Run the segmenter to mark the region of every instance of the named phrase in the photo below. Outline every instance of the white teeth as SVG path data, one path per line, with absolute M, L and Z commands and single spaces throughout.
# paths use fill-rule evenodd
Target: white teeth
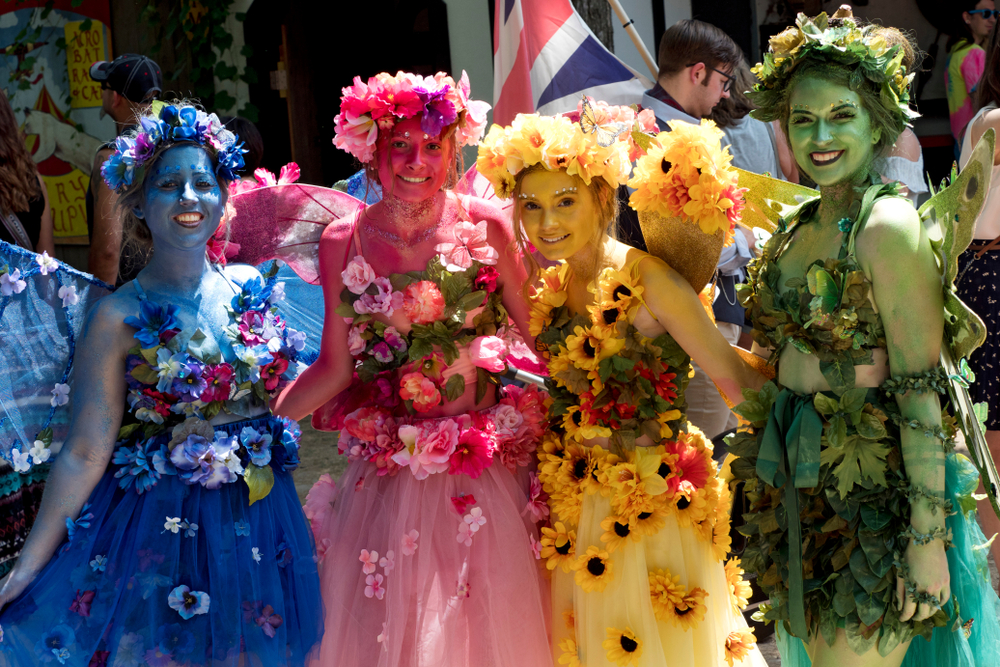
M 199 222 L 203 218 L 202 214 L 198 213 L 189 213 L 185 214 L 180 214 L 174 217 L 178 222 L 185 223 L 190 223 Z
M 811 156 L 815 162 L 822 163 L 829 162 L 837 158 L 844 151 L 834 151 L 832 152 L 816 153 L 812 153 Z
M 422 183 L 430 179 L 429 177 L 419 178 L 409 178 L 401 176 L 398 177 L 407 182 L 414 183 Z
M 546 243 L 555 243 L 561 241 L 565 239 L 570 235 L 567 234 L 562 236 L 554 238 L 542 238 L 541 240 Z

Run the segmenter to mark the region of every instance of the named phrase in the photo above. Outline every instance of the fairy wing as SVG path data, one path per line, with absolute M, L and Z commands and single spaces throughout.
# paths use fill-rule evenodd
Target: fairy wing
M 272 259 L 279 259 L 285 262 L 305 281 L 314 285 L 319 283 L 318 252 L 319 240 L 326 226 L 335 220 L 345 217 L 364 207 L 364 203 L 341 191 L 319 186 L 294 183 L 258 188 L 232 196 L 230 200 L 235 210 L 235 216 L 230 222 L 230 241 L 240 244 L 240 251 L 231 261 L 257 265 Z
M 806 201 L 819 196 L 817 191 L 807 187 L 737 168 L 739 180 L 739 187 L 748 189 L 744 196 L 745 206 L 742 215 L 743 224 L 751 229 L 760 228 L 772 233 L 778 228 L 780 219 L 790 214 L 795 208 L 800 206 Z
M 0 456 L 12 464 L 16 453 L 20 459 L 15 467 L 23 473 L 40 461 L 28 454 L 36 440 L 41 440 L 54 456 L 58 452 L 67 435 L 71 410 L 74 355 L 86 314 L 96 301 L 115 288 L 53 259 L 53 267 L 45 274 L 36 254 L 0 241 L 0 357 L 3 361 L 0 367 Z M 62 395 L 69 390 L 64 399 L 52 394 L 58 384 Z

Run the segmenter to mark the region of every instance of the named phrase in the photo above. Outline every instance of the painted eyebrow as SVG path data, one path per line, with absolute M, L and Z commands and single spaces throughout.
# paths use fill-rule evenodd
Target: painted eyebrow
M 835 112 L 846 108 L 855 109 L 855 110 L 859 109 L 859 106 L 852 102 L 847 102 L 837 106 L 831 109 L 831 112 Z

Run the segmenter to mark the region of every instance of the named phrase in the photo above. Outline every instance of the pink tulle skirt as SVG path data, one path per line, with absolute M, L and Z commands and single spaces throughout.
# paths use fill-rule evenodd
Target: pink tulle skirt
M 478 477 L 442 472 L 419 479 L 404 466 L 387 475 L 372 461 L 353 459 L 337 488 L 325 474 L 310 492 L 306 508 L 316 534 L 326 625 L 320 657 L 311 664 L 326 667 L 456 667 L 551 666 L 548 624 L 548 586 L 537 559 L 537 532 L 529 496 L 528 472 L 521 466 L 513 472 L 496 458 Z

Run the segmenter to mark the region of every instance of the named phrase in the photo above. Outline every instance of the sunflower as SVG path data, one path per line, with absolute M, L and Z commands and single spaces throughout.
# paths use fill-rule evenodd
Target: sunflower
M 568 335 L 564 341 L 570 358 L 578 368 L 589 371 L 597 370 L 601 361 L 616 354 L 624 347 L 625 341 L 617 336 L 616 330 L 603 327 L 589 327 L 575 326 L 573 334 Z
M 606 546 L 609 552 L 612 553 L 630 541 L 636 542 L 640 540 L 642 535 L 631 528 L 628 522 L 621 519 L 615 516 L 608 516 L 600 523 L 601 527 L 605 532 L 601 536 L 601 540 Z
M 540 530 L 542 534 L 541 543 L 541 557 L 546 560 L 546 566 L 548 570 L 554 570 L 558 565 L 564 572 L 568 573 L 572 567 L 575 560 L 575 545 L 576 535 L 575 531 L 568 530 L 563 523 L 556 521 L 552 527 L 544 527 Z
M 695 588 L 686 594 L 681 603 L 674 608 L 671 620 L 675 626 L 679 626 L 685 630 L 693 628 L 695 624 L 703 620 L 707 609 L 703 599 L 708 596 L 708 592 L 700 588 Z
M 651 601 L 656 618 L 662 622 L 672 617 L 674 609 L 683 603 L 686 592 L 686 587 L 679 583 L 680 575 L 673 575 L 667 570 L 657 569 L 649 572 L 648 576 L 650 591 Z
M 567 294 L 564 289 L 568 270 L 568 264 L 562 263 L 561 264 L 543 269 L 539 272 L 540 285 L 532 287 L 529 297 L 530 309 L 529 330 L 532 336 L 537 336 L 549 324 L 552 309 L 565 305 Z
M 629 626 L 622 630 L 610 626 L 606 631 L 607 639 L 601 644 L 606 652 L 607 660 L 621 667 L 638 666 L 642 653 L 642 643 Z
M 630 527 L 636 536 L 651 536 L 656 534 L 666 526 L 667 511 L 658 504 L 651 511 L 639 513 Z
M 582 506 L 582 501 L 583 495 L 581 491 L 572 489 L 563 489 L 551 493 L 548 502 L 550 509 L 554 516 L 568 523 L 575 525 L 579 522 Z
M 575 578 L 576 583 L 587 592 L 599 592 L 604 590 L 613 577 L 612 563 L 609 559 L 609 553 L 593 545 L 588 548 L 586 552 L 578 557 L 574 565 L 576 571 Z
M 609 267 L 602 271 L 598 280 L 600 302 L 609 302 L 621 304 L 626 311 L 639 307 L 644 289 L 637 281 L 633 279 L 625 272 Z
M 593 455 L 593 449 L 577 443 L 572 443 L 567 446 L 564 459 L 559 471 L 559 481 L 561 489 L 582 492 L 593 493 L 599 490 L 600 484 L 597 478 L 596 473 L 598 462 Z
M 615 328 L 619 321 L 625 321 L 627 317 L 626 309 L 621 302 L 609 301 L 601 301 L 586 307 L 590 313 L 592 322 L 595 327 L 600 327 Z
M 741 662 L 755 646 L 756 642 L 754 632 L 749 628 L 743 628 L 730 633 L 727 637 L 725 643 L 725 658 L 729 666 L 732 667 L 734 660 Z
M 562 465 L 565 454 L 565 448 L 562 438 L 551 430 L 547 430 L 543 433 L 540 445 L 537 450 L 538 462 L 538 479 L 547 493 L 554 491 L 559 470 Z
M 572 608 L 561 613 L 563 617 L 567 629 L 571 631 L 575 630 L 575 613 Z
M 570 667 L 582 667 L 577 648 L 576 643 L 572 638 L 563 639 L 559 644 L 559 648 L 562 652 L 558 659 L 558 664 Z
M 572 390 L 560 374 L 574 367 L 574 363 L 565 347 L 560 345 L 556 354 L 551 354 L 547 364 L 549 376 L 556 384 L 556 386 L 564 388 L 572 392 Z
M 695 527 L 709 517 L 713 509 L 707 504 L 705 491 L 697 491 L 690 494 L 682 489 L 677 495 L 671 507 L 678 520 L 678 524 L 682 527 Z M 703 534 L 707 538 L 707 530 Z
M 595 438 L 610 437 L 611 433 L 610 429 L 597 424 L 598 415 L 580 406 L 570 406 L 562 417 L 562 424 L 567 436 L 579 442 Z
M 751 585 L 743 579 L 744 570 L 740 566 L 740 558 L 734 558 L 729 560 L 725 564 L 725 572 L 730 594 L 730 599 L 734 606 L 740 610 L 745 609 L 752 594 Z

